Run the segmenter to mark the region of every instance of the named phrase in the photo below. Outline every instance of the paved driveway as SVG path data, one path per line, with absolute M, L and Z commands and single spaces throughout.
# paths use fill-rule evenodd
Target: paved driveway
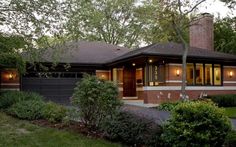
M 170 113 L 167 111 L 160 111 L 153 108 L 148 108 L 136 106 L 130 105 L 125 105 L 121 108 L 123 109 L 121 110 L 128 111 L 142 117 L 144 117 L 152 120 L 158 124 L 162 124 L 164 122 L 169 119 Z M 236 119 L 231 119 L 232 124 L 234 129 L 236 129 Z

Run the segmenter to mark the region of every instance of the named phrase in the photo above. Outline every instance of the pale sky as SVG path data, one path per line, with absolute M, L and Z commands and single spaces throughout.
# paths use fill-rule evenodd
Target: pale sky
M 208 0 L 202 4 L 198 7 L 200 12 L 203 13 L 207 12 L 214 15 L 215 17 L 219 16 L 217 15 L 220 14 L 220 17 L 226 17 L 227 15 L 232 16 L 230 17 L 236 16 L 236 10 L 233 11 L 231 10 L 226 6 L 224 5 L 226 4 L 218 0 Z

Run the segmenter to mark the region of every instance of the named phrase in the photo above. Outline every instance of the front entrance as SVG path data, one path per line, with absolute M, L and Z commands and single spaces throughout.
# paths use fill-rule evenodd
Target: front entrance
M 134 67 L 125 67 L 123 73 L 123 97 L 136 97 L 136 68 Z

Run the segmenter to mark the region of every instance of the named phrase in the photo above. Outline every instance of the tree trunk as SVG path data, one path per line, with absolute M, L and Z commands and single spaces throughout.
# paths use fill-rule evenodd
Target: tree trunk
M 186 68 L 187 64 L 187 56 L 189 48 L 189 47 L 188 43 L 184 42 L 183 45 L 184 52 L 182 56 L 182 80 L 181 93 L 180 98 L 185 101 L 186 100 L 188 99 L 186 92 L 186 73 L 187 69 L 186 71 L 187 67 Z

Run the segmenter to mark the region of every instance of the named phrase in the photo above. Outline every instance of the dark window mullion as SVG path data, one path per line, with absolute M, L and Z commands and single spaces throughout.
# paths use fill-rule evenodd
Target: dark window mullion
M 213 86 L 215 86 L 215 82 L 214 71 L 214 64 L 212 64 L 212 79 L 213 77 L 212 82 Z

